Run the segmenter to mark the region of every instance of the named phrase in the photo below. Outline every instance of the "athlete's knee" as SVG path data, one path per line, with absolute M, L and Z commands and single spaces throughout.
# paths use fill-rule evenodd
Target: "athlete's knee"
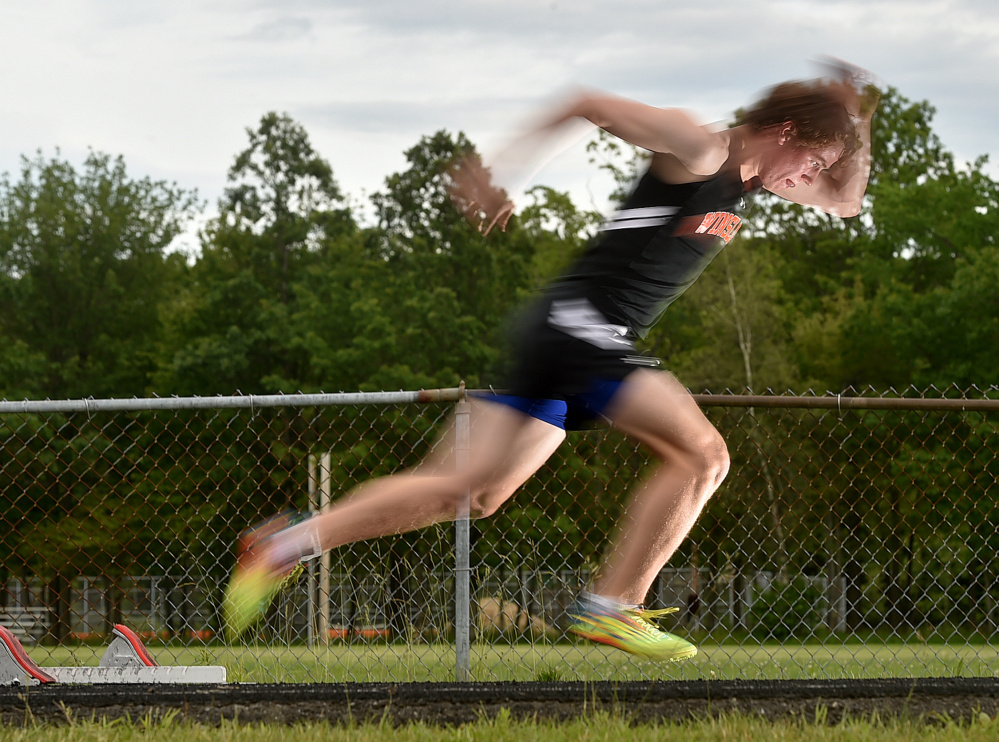
M 467 504 L 469 517 L 473 519 L 485 518 L 493 515 L 506 500 L 513 494 L 513 490 L 493 481 L 489 474 L 484 472 L 469 471 L 463 474 L 441 478 L 441 486 L 438 491 L 441 500 L 440 507 L 444 510 L 455 512 Z
M 687 450 L 685 455 L 687 462 L 693 473 L 703 484 L 708 495 L 714 492 L 727 475 L 730 467 L 730 456 L 724 439 L 721 435 L 713 426 L 707 425 L 697 432 L 692 446 Z
M 709 478 L 712 492 L 717 489 L 730 471 L 731 460 L 727 445 L 724 439 L 715 429 L 705 445 L 704 452 L 704 462 L 706 474 Z
M 470 499 L 470 517 L 473 519 L 483 519 L 492 516 L 498 509 L 500 503 L 495 503 L 486 498 L 474 497 Z
M 440 510 L 450 512 L 458 512 L 467 503 L 469 518 L 474 519 L 486 518 L 494 514 L 504 502 L 508 499 L 508 495 L 501 494 L 493 490 L 473 489 L 459 486 L 455 488 L 448 488 L 440 494 Z
M 471 493 L 470 498 L 470 513 L 472 518 L 486 518 L 492 516 L 512 495 L 515 490 L 499 484 L 487 482 Z

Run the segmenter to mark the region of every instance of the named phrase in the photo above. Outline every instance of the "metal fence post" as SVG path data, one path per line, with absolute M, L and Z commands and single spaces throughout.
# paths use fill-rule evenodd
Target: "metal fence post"
M 322 553 L 319 560 L 318 607 L 318 621 L 319 641 L 320 645 L 328 645 L 330 638 L 330 587 L 331 553 L 327 550 Z M 320 455 L 319 474 L 319 498 L 318 509 L 320 513 L 324 512 L 329 508 L 331 500 L 331 476 L 332 472 L 331 453 L 325 452 Z
M 456 682 L 466 682 L 471 680 L 470 663 L 470 492 L 466 491 L 464 496 L 459 502 L 456 515 L 455 564 L 455 637 L 456 659 Z M 470 405 L 463 392 L 455 409 L 455 428 L 456 438 L 455 465 L 459 472 L 468 465 L 470 442 Z
M 307 642 L 309 647 L 314 647 L 318 633 L 317 620 L 317 567 L 315 559 L 306 563 L 307 587 Z M 319 511 L 318 494 L 318 457 L 314 454 L 309 454 L 307 461 L 308 467 L 308 497 L 310 517 L 315 515 Z
M 308 644 L 312 648 L 316 643 L 328 646 L 330 637 L 330 572 L 331 562 L 330 551 L 325 551 L 318 560 L 310 560 L 307 564 L 307 602 Z M 311 516 L 324 512 L 329 507 L 331 499 L 331 453 L 327 452 L 320 455 L 310 454 L 308 458 L 308 477 L 309 511 Z

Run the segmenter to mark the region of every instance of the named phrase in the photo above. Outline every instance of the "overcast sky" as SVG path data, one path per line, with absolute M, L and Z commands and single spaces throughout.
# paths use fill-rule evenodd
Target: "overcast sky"
M 387 175 L 405 168 L 403 151 L 436 130 L 462 131 L 487 151 L 537 108 L 574 85 L 597 87 L 657 105 L 690 107 L 706 122 L 727 120 L 730 112 L 776 81 L 810 76 L 810 60 L 826 53 L 869 68 L 911 100 L 929 100 L 938 110 L 934 126 L 946 146 L 965 160 L 984 153 L 999 161 L 999 2 L 995 0 L 349 0 L 34 0 L 3 4 L 0 14 L 0 63 L 2 70 L 0 172 L 18 173 L 20 157 L 39 150 L 80 163 L 89 148 L 124 157 L 132 177 L 150 176 L 193 188 L 214 205 L 234 156 L 247 145 L 246 131 L 268 111 L 286 112 L 305 126 L 317 151 L 331 163 L 341 187 L 359 201 L 380 188 Z M 581 206 L 602 206 L 605 186 L 578 147 L 551 165 L 537 180 L 572 191 Z

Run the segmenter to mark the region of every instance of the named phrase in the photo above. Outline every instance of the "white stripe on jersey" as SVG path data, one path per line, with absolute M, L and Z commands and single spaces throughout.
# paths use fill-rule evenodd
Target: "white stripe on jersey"
M 634 349 L 634 344 L 627 336 L 629 327 L 610 323 L 586 298 L 568 300 L 556 300 L 552 302 L 548 321 L 549 325 L 571 336 L 603 349 L 625 348 Z
M 661 226 L 666 224 L 674 214 L 680 211 L 680 207 L 672 206 L 661 206 L 657 207 L 647 207 L 619 210 L 606 219 L 599 227 L 599 231 Z

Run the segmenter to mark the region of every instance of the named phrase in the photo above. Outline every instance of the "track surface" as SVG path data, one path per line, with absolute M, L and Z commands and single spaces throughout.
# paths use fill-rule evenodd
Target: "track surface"
M 0 688 L 0 723 L 11 725 L 39 722 L 64 722 L 68 719 L 157 719 L 168 713 L 192 722 L 215 724 L 226 718 L 247 722 L 293 723 L 325 720 L 334 723 L 388 719 L 397 724 L 418 721 L 444 725 L 463 724 L 508 708 L 515 718 L 569 719 L 601 711 L 626 714 L 636 721 L 679 720 L 738 711 L 772 718 L 793 717 L 836 723 L 844 717 L 903 716 L 935 722 L 942 719 L 967 720 L 984 713 L 994 718 L 999 714 L 999 679 L 993 678 L 778 681 L 683 681 L 623 683 L 455 683 L 369 684 L 71 685 Z

